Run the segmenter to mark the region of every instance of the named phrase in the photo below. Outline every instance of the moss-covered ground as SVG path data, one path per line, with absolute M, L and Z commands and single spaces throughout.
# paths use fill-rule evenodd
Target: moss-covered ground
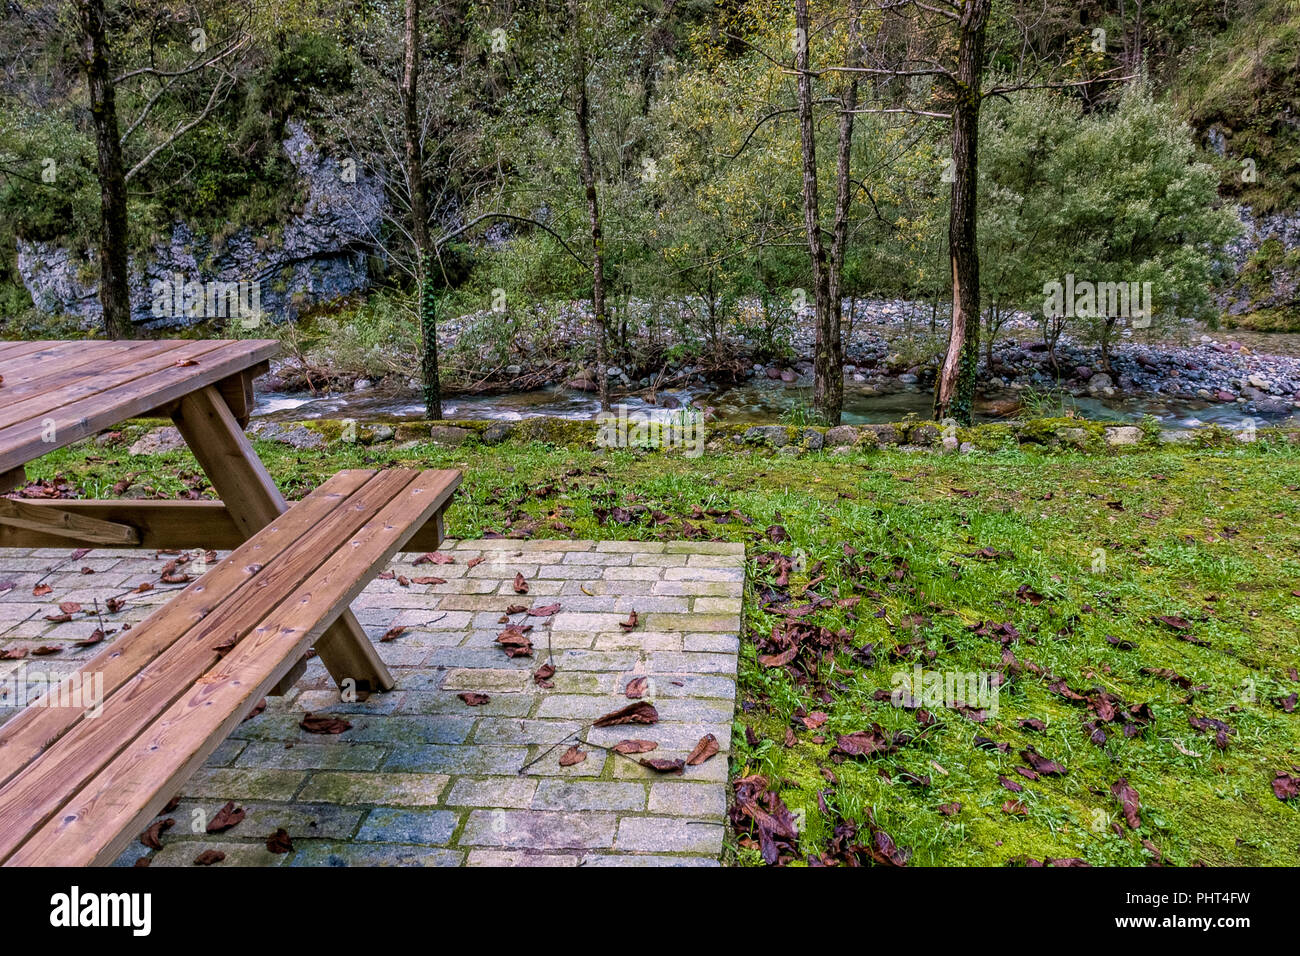
M 1042 858 L 1079 858 L 1095 865 L 1294 864 L 1300 861 L 1300 806 L 1277 798 L 1269 783 L 1278 771 L 1300 773 L 1300 710 L 1286 711 L 1300 679 L 1300 449 L 1260 442 L 1229 448 L 1145 449 L 1124 455 L 1011 449 L 958 456 L 894 451 L 786 456 L 747 447 L 691 458 L 672 453 L 598 450 L 585 443 L 508 442 L 497 446 L 359 445 L 333 440 L 312 452 L 259 442 L 262 459 L 293 498 L 344 466 L 411 464 L 464 469 L 465 481 L 449 516 L 448 534 L 466 538 L 490 532 L 578 538 L 714 538 L 747 542 L 749 564 L 732 773 L 765 775 L 800 823 L 795 862 L 827 851 L 837 821 L 874 821 L 921 865 L 1001 864 Z M 189 452 L 130 456 L 130 431 L 119 441 L 64 449 L 29 467 L 32 479 L 65 478 L 80 495 L 107 497 L 122 479 L 166 497 L 206 488 Z M 929 706 L 938 723 L 924 731 L 916 712 L 880 698 L 918 661 L 931 671 L 1008 674 L 993 716 Z M 800 621 L 848 633 L 847 644 L 798 681 L 787 667 L 760 665 L 755 644 L 790 619 L 763 608 L 794 609 L 816 597 L 830 599 Z M 909 733 L 910 741 L 890 755 L 833 760 L 836 737 L 873 726 Z M 1018 772 L 1028 746 L 1066 771 L 1030 780 Z M 1124 777 L 1140 799 L 1137 830 L 1130 827 L 1111 787 Z M 1098 700 L 1117 701 L 1130 714 L 1102 724 L 1104 745 L 1091 740 Z M 776 552 L 791 558 L 793 570 L 782 587 L 761 557 Z M 1192 717 L 1223 721 L 1226 748 L 1188 722 Z M 758 849 L 732 836 L 730 858 L 741 864 L 760 862 Z

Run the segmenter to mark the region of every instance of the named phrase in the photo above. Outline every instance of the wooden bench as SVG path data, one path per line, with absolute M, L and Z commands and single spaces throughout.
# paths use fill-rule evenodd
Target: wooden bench
M 388 561 L 425 525 L 438 521 L 461 477 L 458 471 L 342 471 L 271 522 L 151 616 L 122 635 L 64 682 L 65 695 L 87 675 L 102 676 L 102 707 L 97 715 L 81 706 L 42 706 L 38 700 L 0 727 L 0 858 L 5 865 L 90 865 L 111 863 L 259 701 L 291 677 L 313 644 Z

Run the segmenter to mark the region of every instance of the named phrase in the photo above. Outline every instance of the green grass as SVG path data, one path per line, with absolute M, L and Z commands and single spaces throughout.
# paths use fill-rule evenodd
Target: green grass
M 896 452 L 792 458 L 745 450 L 693 459 L 654 452 L 599 452 L 584 445 L 524 444 L 366 448 L 333 440 L 323 452 L 297 452 L 266 442 L 257 447 L 278 481 L 296 497 L 341 467 L 405 463 L 462 468 L 466 479 L 449 516 L 448 533 L 460 538 L 521 529 L 536 537 L 656 539 L 699 535 L 746 542 L 749 566 L 731 773 L 764 773 L 800 820 L 799 857 L 824 852 L 838 817 L 862 823 L 868 814 L 922 865 L 1003 864 L 1030 858 L 1078 857 L 1097 865 L 1145 865 L 1156 851 L 1172 864 L 1294 864 L 1300 849 L 1300 807 L 1278 801 L 1268 784 L 1276 771 L 1300 767 L 1300 713 L 1287 714 L 1271 701 L 1300 689 L 1287 673 L 1300 657 L 1300 451 L 1286 446 L 1161 450 L 1114 456 L 1012 450 L 958 457 Z M 873 697 L 913 661 L 890 661 L 888 650 L 919 636 L 936 655 L 927 668 L 968 672 L 997 670 L 1002 647 L 971 629 L 980 621 L 1011 622 L 1023 637 L 1011 647 L 1018 660 L 1061 677 L 1076 692 L 1102 688 L 1132 705 L 1149 704 L 1155 719 L 1134 738 L 1116 734 L 1100 749 L 1081 726 L 1086 710 L 1049 690 L 1044 679 L 1026 670 L 1001 690 L 998 716 L 980 725 L 950 709 L 934 709 L 942 725 L 890 756 L 831 762 L 834 737 L 878 725 L 916 733 L 914 713 Z M 757 589 L 769 580 L 754 559 L 771 550 L 803 558 L 790 586 L 794 605 L 816 562 L 824 562 L 816 594 L 864 597 L 856 612 L 832 605 L 804 620 L 852 631 L 852 645 L 874 644 L 876 663 L 868 667 L 843 654 L 818 674 L 820 687 L 799 686 L 784 669 L 760 666 L 753 641 L 781 620 L 760 609 Z M 125 473 L 169 496 L 195 485 L 198 468 L 186 451 L 141 460 L 126 453 L 125 443 L 52 453 L 30 469 L 34 478 L 66 477 L 89 496 L 105 495 Z M 1011 794 L 999 785 L 1029 745 L 1068 769 Z M 596 512 L 615 503 L 664 512 L 671 522 L 601 523 Z M 1109 788 L 1125 776 L 1141 799 L 1141 829 L 1130 831 Z M 1222 719 L 1235 730 L 1225 751 L 1188 725 L 1189 715 Z M 1185 617 L 1206 648 L 1180 639 L 1158 616 Z M 1142 669 L 1170 668 L 1200 688 L 1191 693 Z M 829 713 L 825 726 L 811 731 L 795 719 L 799 709 Z M 1011 744 L 1007 755 L 974 747 L 977 734 Z M 744 515 L 722 523 L 694 517 L 696 507 Z M 735 861 L 758 863 L 757 851 L 731 838 Z M 1002 803 L 1018 796 L 1027 806 L 1023 818 L 1002 812 Z M 853 572 L 841 543 L 857 548 L 866 573 Z M 902 770 L 931 777 L 928 788 L 901 783 Z M 766 529 L 782 525 L 792 540 L 772 545 Z M 1040 718 L 1047 730 L 1033 734 L 1016 723 Z M 1037 604 L 1016 597 L 1022 584 L 1043 597 Z M 950 818 L 936 808 L 953 801 L 963 808 Z M 986 547 L 1002 557 L 968 557 Z M 1135 645 L 1121 651 L 1107 636 Z

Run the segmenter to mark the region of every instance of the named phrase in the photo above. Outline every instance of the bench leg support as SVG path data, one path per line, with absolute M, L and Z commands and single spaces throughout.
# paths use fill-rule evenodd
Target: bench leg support
M 228 404 L 217 389 L 212 385 L 183 398 L 172 413 L 173 421 L 244 536 L 249 538 L 287 509 L 286 502 L 238 424 Z M 316 642 L 315 648 L 329 674 L 341 688 L 350 679 L 358 691 L 387 691 L 396 683 L 352 612 L 346 609 Z
M 290 691 L 295 683 L 302 677 L 306 669 L 307 657 L 304 656 L 297 661 L 286 674 L 268 693 L 272 696 L 282 696 Z

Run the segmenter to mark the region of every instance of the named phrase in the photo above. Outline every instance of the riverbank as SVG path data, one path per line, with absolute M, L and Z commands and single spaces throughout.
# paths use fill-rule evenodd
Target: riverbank
M 1212 424 L 1242 428 L 1249 423 L 1300 421 L 1300 335 L 1220 335 L 1188 325 L 1156 330 L 1124 330 L 1111 350 L 1110 373 L 1103 371 L 1099 349 L 1064 336 L 1052 352 L 1042 342 L 1041 331 L 1027 315 L 1006 320 L 989 359 L 981 358 L 977 418 L 995 420 L 1047 405 L 1089 416 L 1135 421 L 1150 413 L 1175 428 Z M 626 357 L 608 369 L 613 397 L 635 409 L 695 407 L 720 420 L 760 422 L 804 414 L 811 397 L 813 336 L 807 312 L 771 341 L 754 334 L 758 315 L 743 315 L 746 334 L 733 330 L 713 346 L 667 348 L 659 313 L 632 317 Z M 586 356 L 591 330 L 583 303 L 531 307 L 517 314 L 478 313 L 447 319 L 440 324 L 441 348 L 459 363 L 445 398 L 445 414 L 461 417 L 514 419 L 540 415 L 590 419 L 595 413 L 595 369 Z M 895 300 L 860 300 L 846 304 L 845 418 L 848 423 L 882 422 L 911 413 L 928 418 L 929 396 L 944 345 L 944 313 L 925 304 Z M 383 369 L 341 360 L 327 341 L 277 364 L 264 382 L 259 413 L 271 418 L 353 417 L 361 421 L 422 416 L 424 407 L 413 371 L 393 370 L 390 351 Z M 509 345 L 480 346 L 486 327 L 499 328 Z

